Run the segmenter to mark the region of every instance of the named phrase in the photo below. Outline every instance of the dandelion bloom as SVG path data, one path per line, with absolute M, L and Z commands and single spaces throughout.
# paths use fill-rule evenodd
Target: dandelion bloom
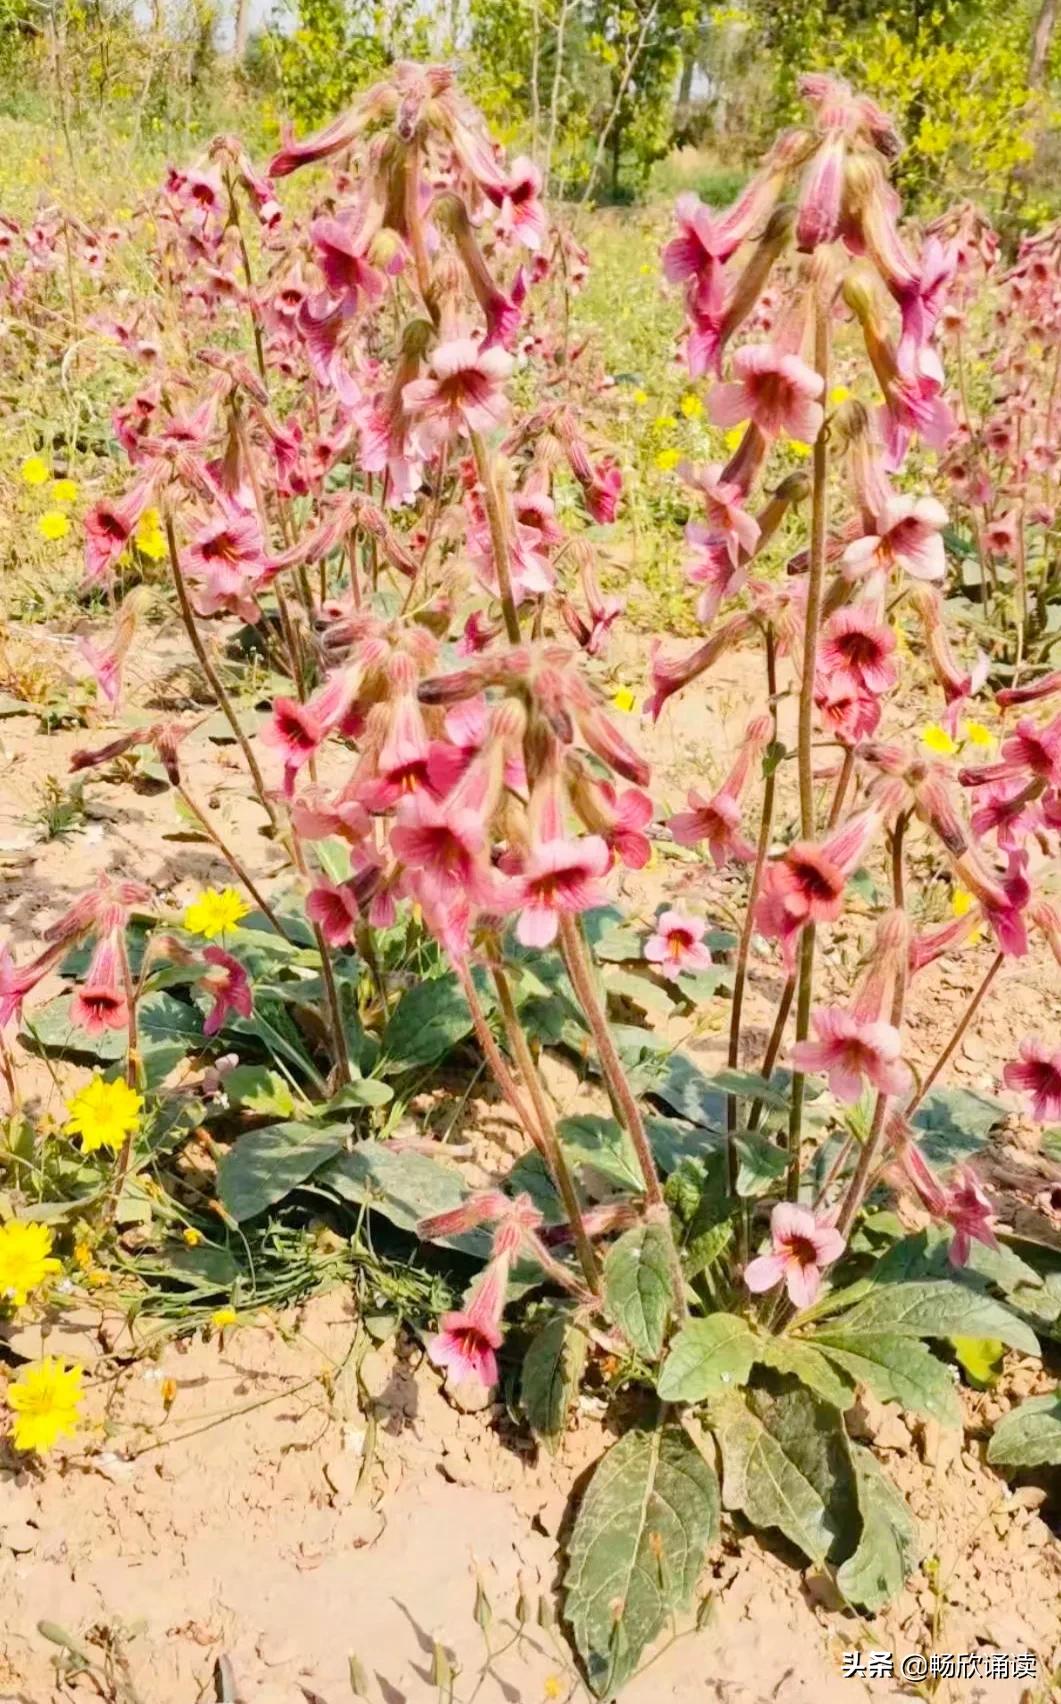
M 211 1323 L 217 1330 L 223 1330 L 236 1324 L 238 1317 L 235 1309 L 230 1306 L 223 1306 L 212 1313 L 210 1317 Z
M 50 542 L 54 542 L 60 540 L 67 535 L 70 529 L 70 519 L 63 511 L 55 509 L 47 511 L 38 518 L 37 529 L 41 537 Z
M 846 1241 L 837 1229 L 821 1220 L 809 1209 L 790 1203 L 777 1203 L 771 1214 L 771 1252 L 757 1257 L 745 1269 L 744 1276 L 747 1287 L 754 1293 L 769 1291 L 784 1280 L 790 1301 L 798 1308 L 812 1306 L 821 1288 L 822 1268 L 836 1261 L 844 1251 Z
M 183 926 L 191 932 L 212 939 L 235 926 L 249 914 L 250 908 L 235 889 L 230 887 L 222 890 L 204 889 L 186 909 L 183 918 Z
M 25 1304 L 29 1295 L 43 1285 L 49 1276 L 61 1271 L 61 1262 L 51 1256 L 53 1233 L 44 1225 L 13 1220 L 0 1227 L 0 1298 L 19 1308 Z
M 90 1153 L 105 1147 L 116 1150 L 138 1129 L 143 1106 L 143 1098 L 121 1079 L 106 1081 L 97 1073 L 89 1084 L 75 1095 L 67 1104 L 68 1120 L 64 1127 L 65 1134 L 81 1137 L 81 1152 Z
M 675 909 L 662 912 L 657 919 L 655 931 L 644 944 L 644 957 L 666 977 L 673 980 L 683 973 L 697 971 L 708 968 L 712 962 L 710 953 L 703 941 L 706 926 L 704 921 Z
M 23 1452 L 44 1453 L 52 1449 L 61 1436 L 74 1434 L 77 1427 L 82 1399 L 82 1369 L 54 1357 L 47 1357 L 23 1369 L 20 1378 L 7 1386 L 6 1401 L 15 1416 L 10 1437 L 16 1449 Z
M 742 347 L 733 358 L 735 381 L 715 386 L 708 399 L 708 411 L 714 424 L 728 428 L 750 419 L 768 437 L 786 436 L 810 444 L 816 439 L 825 415 L 820 399 L 824 389 L 824 379 L 795 354 L 785 352 L 772 343 Z
M 1061 1118 L 1061 1048 L 1051 1052 L 1045 1044 L 1033 1037 L 1025 1037 L 1019 1045 L 1020 1059 L 1004 1066 L 1003 1081 L 1007 1087 L 1029 1093 L 1032 1097 L 1031 1116 L 1038 1122 L 1051 1122 Z
M 49 465 L 42 457 L 34 455 L 25 458 L 21 464 L 20 471 L 23 482 L 31 486 L 40 486 L 47 482 L 51 475 Z
M 498 1377 L 496 1352 L 502 1341 L 500 1326 L 507 1282 L 508 1256 L 504 1255 L 492 1262 L 466 1310 L 449 1311 L 440 1318 L 438 1333 L 428 1342 L 428 1354 L 436 1365 L 447 1370 L 455 1385 L 477 1379 L 485 1387 L 496 1385 Z
M 815 1010 L 810 1017 L 819 1040 L 799 1042 L 793 1049 L 792 1058 L 798 1071 L 826 1074 L 831 1092 L 845 1104 L 855 1104 L 860 1097 L 864 1078 L 882 1094 L 899 1095 L 912 1088 L 911 1070 L 900 1060 L 901 1037 L 897 1028 L 883 1020 L 867 1020 L 839 1006 L 830 1006 Z

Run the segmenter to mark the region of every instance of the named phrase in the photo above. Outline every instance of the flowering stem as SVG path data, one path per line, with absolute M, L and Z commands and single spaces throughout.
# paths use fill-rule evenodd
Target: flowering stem
M 727 1062 L 731 1070 L 739 1066 L 741 1024 L 748 963 L 755 922 L 755 911 L 771 838 L 776 790 L 776 764 L 772 764 L 765 776 L 760 824 L 755 859 L 750 880 L 746 911 L 736 959 L 732 999 Z M 727 1167 L 730 1196 L 736 1197 L 738 1161 L 735 1139 L 738 1111 L 737 1097 L 732 1095 L 727 1098 Z M 764 632 L 768 698 L 773 726 L 771 744 L 776 738 L 777 729 L 776 706 L 776 645 L 772 627 L 767 625 Z
M 564 959 L 575 993 L 590 1026 L 603 1075 L 633 1144 L 645 1184 L 645 1194 L 650 1218 L 664 1229 L 672 1275 L 675 1303 L 681 1318 L 687 1317 L 684 1276 L 669 1214 L 642 1116 L 613 1040 L 605 1012 L 596 988 L 583 937 L 577 922 L 568 914 L 560 919 L 560 933 Z
M 855 758 L 853 747 L 845 747 L 842 763 L 827 823 L 827 831 L 831 831 L 838 825 L 854 766 Z
M 187 791 L 183 784 L 179 784 L 175 790 L 185 806 L 200 826 L 203 832 L 229 865 L 238 880 L 279 935 L 290 944 L 294 944 L 290 935 L 241 862 L 210 823 L 204 811 Z
M 517 1013 L 506 974 L 499 966 L 492 973 L 507 1038 L 533 1105 L 541 1141 L 541 1151 L 561 1197 L 570 1222 L 577 1253 L 588 1283 L 594 1294 L 599 1295 L 601 1283 L 597 1256 L 584 1226 L 581 1208 L 572 1177 L 561 1147 L 538 1070 Z
M 277 817 L 266 791 L 263 777 L 248 738 L 240 723 L 232 702 L 209 655 L 197 625 L 182 570 L 171 514 L 167 507 L 164 516 L 164 521 L 172 574 L 183 621 L 199 663 L 218 704 L 226 718 L 241 749 L 257 796 L 274 830 L 277 826 Z
M 1006 956 L 998 951 L 977 988 L 972 995 L 949 1040 L 939 1055 L 911 1101 L 906 1108 L 904 1116 L 908 1118 L 921 1102 L 955 1052 L 961 1040 L 986 996 Z
M 787 977 L 783 987 L 770 1037 L 759 1074 L 765 1081 L 769 1081 L 778 1056 L 796 988 L 796 978 L 794 974 Z M 762 1099 L 756 1099 L 750 1108 L 748 1120 L 748 1132 L 754 1132 L 760 1120 L 764 1104 Z
M 813 451 L 809 561 L 799 706 L 797 755 L 801 835 L 804 840 L 815 839 L 815 809 L 813 769 L 814 695 L 818 640 L 827 545 L 829 463 L 827 430 L 824 423 L 815 440 Z M 806 1039 L 809 1033 L 813 988 L 815 928 L 808 923 L 800 936 L 795 1031 L 796 1044 Z M 786 1192 L 789 1201 L 798 1196 L 805 1077 L 797 1070 L 792 1077 L 787 1147 L 788 1161 Z M 815 305 L 814 338 L 815 368 L 823 382 L 823 395 L 827 394 L 830 350 L 830 304 L 820 285 Z
M 480 433 L 472 432 L 470 438 L 480 483 L 482 487 L 490 534 L 492 551 L 498 581 L 501 605 L 508 639 L 514 645 L 519 644 L 521 636 L 511 580 L 509 548 L 505 521 L 494 479 L 487 447 Z

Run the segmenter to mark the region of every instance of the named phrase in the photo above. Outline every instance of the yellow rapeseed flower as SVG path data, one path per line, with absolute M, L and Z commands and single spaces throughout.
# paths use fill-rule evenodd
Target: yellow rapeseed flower
M 224 1306 L 214 1311 L 211 1315 L 211 1323 L 217 1330 L 222 1330 L 233 1325 L 237 1322 L 237 1312 L 230 1306 Z
M 692 420 L 700 418 L 703 413 L 703 404 L 699 396 L 691 392 L 685 394 L 680 401 L 680 409 L 685 418 Z
M 674 447 L 667 447 L 659 451 L 655 457 L 655 467 L 664 472 L 670 472 L 676 467 L 681 458 L 681 451 Z
M 193 1248 L 201 1244 L 203 1240 L 202 1233 L 197 1229 L 193 1227 L 186 1227 L 182 1233 L 182 1239 L 186 1245 Z
M 70 1116 L 64 1128 L 67 1135 L 80 1136 L 82 1153 L 90 1153 L 105 1147 L 116 1151 L 138 1127 L 143 1105 L 142 1097 L 121 1079 L 107 1082 L 97 1073 L 86 1087 L 78 1092 L 66 1106 Z
M 156 507 L 148 507 L 141 516 L 134 534 L 134 541 L 139 552 L 150 560 L 155 561 L 161 560 L 167 553 L 167 541 L 162 528 L 160 512 Z
M 16 1307 L 23 1306 L 32 1292 L 40 1288 L 49 1276 L 61 1270 L 61 1262 L 51 1256 L 52 1232 L 41 1224 L 18 1221 L 12 1221 L 0 1227 L 0 1301 L 9 1301 Z
M 41 456 L 33 455 L 23 459 L 20 470 L 22 480 L 29 486 L 38 486 L 46 483 L 50 476 L 50 469 L 46 461 Z
M 206 889 L 187 908 L 184 914 L 184 927 L 193 933 L 212 939 L 239 923 L 248 914 L 250 909 L 236 890 L 231 887 L 222 890 Z
M 678 423 L 676 416 L 669 414 L 661 414 L 656 416 L 653 422 L 654 429 L 658 431 L 665 431 L 670 430 L 676 427 Z
M 59 478 L 52 482 L 52 496 L 55 501 L 61 503 L 72 503 L 76 500 L 79 488 L 76 482 L 69 478 Z
M 14 1416 L 11 1436 L 15 1447 L 21 1451 L 43 1453 L 53 1448 L 60 1436 L 73 1434 L 76 1430 L 83 1398 L 81 1368 L 67 1364 L 54 1357 L 47 1357 L 24 1369 L 19 1379 L 8 1386 L 5 1399 Z
M 790 437 L 786 437 L 785 444 L 788 451 L 799 459 L 805 459 L 812 454 L 811 446 L 804 442 Z
M 60 510 L 54 509 L 47 511 L 40 516 L 37 523 L 37 530 L 41 537 L 50 542 L 54 542 L 62 539 L 67 535 L 70 529 L 70 520 L 67 514 Z
M 613 705 L 621 711 L 629 713 L 635 709 L 636 703 L 635 694 L 626 686 L 620 688 L 613 694 L 612 701 Z
M 920 738 L 923 745 L 934 754 L 942 756 L 952 756 L 959 750 L 957 744 L 950 734 L 940 724 L 929 724 L 921 731 Z
M 965 739 L 975 746 L 990 749 L 997 743 L 997 737 L 987 726 L 975 721 L 967 720 L 962 723 L 962 729 Z
M 829 391 L 828 398 L 829 403 L 834 406 L 838 406 L 850 398 L 851 393 L 847 387 L 843 385 L 839 385 L 834 387 Z
M 951 900 L 951 909 L 954 916 L 959 919 L 966 916 L 976 903 L 973 894 L 960 886 L 955 888 Z M 978 923 L 971 933 L 969 939 L 971 944 L 976 944 L 983 938 L 983 929 Z
M 634 390 L 632 400 L 639 406 L 643 406 L 648 403 L 649 399 L 648 393 L 640 387 Z
M 737 425 L 726 430 L 723 435 L 723 441 L 726 449 L 732 453 L 737 449 L 743 438 L 745 429 L 744 425 Z

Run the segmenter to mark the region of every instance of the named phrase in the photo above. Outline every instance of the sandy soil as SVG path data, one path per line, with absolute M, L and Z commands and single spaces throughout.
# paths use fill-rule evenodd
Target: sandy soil
M 35 1329 L 9 1334 L 8 1355 L 78 1354 L 94 1371 L 87 1435 L 42 1474 L 0 1465 L 0 1704 L 41 1704 L 103 1695 L 86 1676 L 58 1681 L 39 1621 L 55 1622 L 130 1679 L 142 1704 L 186 1704 L 215 1696 L 215 1663 L 226 1654 L 242 1704 L 339 1704 L 350 1697 L 349 1652 L 375 1675 L 383 1704 L 434 1699 L 431 1646 L 437 1637 L 459 1665 L 458 1698 L 521 1704 L 580 1694 L 563 1649 L 534 1619 L 539 1600 L 552 1603 L 570 1487 L 607 1441 L 590 1402 L 555 1458 L 537 1452 L 500 1406 L 466 1414 L 449 1398 L 416 1343 L 368 1345 L 342 1293 L 332 1292 L 296 1314 L 144 1351 L 104 1309 L 81 1308 L 45 1344 Z M 623 1695 L 633 1704 L 905 1696 L 897 1683 L 841 1679 L 841 1652 L 852 1643 L 896 1652 L 1031 1651 L 1040 1659 L 1040 1681 L 938 1682 L 937 1698 L 1046 1698 L 1045 1673 L 1061 1668 L 1061 1548 L 1043 1515 L 1058 1520 L 1035 1485 L 1014 1493 L 982 1463 L 982 1441 L 998 1413 L 1040 1384 L 1039 1368 L 1011 1355 L 995 1392 L 965 1395 L 969 1429 L 962 1440 L 865 1400 L 859 1421 L 909 1498 L 935 1565 L 919 1571 L 887 1616 L 866 1625 L 832 1605 L 829 1583 L 754 1538 L 727 1533 L 704 1573 L 702 1630 L 685 1631 Z M 171 796 L 143 796 L 126 784 L 89 786 L 89 824 L 64 843 L 35 839 L 42 776 L 63 777 L 71 750 L 106 739 L 80 730 L 41 735 L 33 718 L 0 720 L 0 916 L 12 947 L 26 951 L 44 924 L 104 866 L 150 881 L 175 909 L 203 884 L 228 880 L 225 864 L 176 817 Z M 677 809 L 692 779 L 718 779 L 734 753 L 758 683 L 739 657 L 669 710 L 657 730 L 636 730 L 656 763 L 656 796 Z M 990 1006 L 952 1064 L 950 1079 L 992 1094 L 1022 1032 L 1058 1033 L 1061 1005 L 1056 968 L 1038 953 L 1007 965 Z M 234 748 L 201 741 L 184 749 L 190 789 L 235 832 L 248 866 L 269 885 L 281 856 L 260 833 Z M 961 960 L 944 960 L 915 983 L 910 1018 L 914 1057 L 928 1062 L 990 957 L 987 945 Z M 732 918 L 740 886 L 661 851 L 654 869 L 626 880 L 625 902 L 649 916 L 661 898 L 687 895 L 720 923 Z M 998 1153 L 1027 1203 L 1051 1181 L 1028 1127 L 1015 1118 Z M 758 1061 L 777 973 L 766 959 L 755 962 L 749 1008 L 748 1061 Z M 22 1086 L 42 1112 L 57 1114 L 71 1076 L 26 1058 Z M 519 1599 L 532 1606 L 524 1637 L 490 1663 L 474 1613 L 477 1574 L 493 1607 L 492 1649 L 508 1645 Z M 725 1005 L 711 1006 L 684 1044 L 711 1069 L 723 1062 Z M 857 920 L 834 932 L 822 956 L 827 980 L 844 980 L 865 941 Z M 133 696 L 148 700 L 177 653 L 162 641 L 138 658 Z M 636 688 L 641 666 L 631 646 L 615 671 Z M 572 1078 L 557 1084 L 569 1110 L 583 1092 Z

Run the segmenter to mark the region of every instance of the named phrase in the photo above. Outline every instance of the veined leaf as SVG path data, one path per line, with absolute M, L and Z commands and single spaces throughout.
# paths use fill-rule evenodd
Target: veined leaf
M 987 1461 L 993 1465 L 1018 1469 L 1061 1464 L 1061 1395 L 1056 1390 L 1053 1394 L 1028 1399 L 1001 1419 L 996 1426 L 987 1448 Z
M 455 976 L 448 974 L 415 984 L 402 995 L 392 1013 L 383 1036 L 384 1068 L 390 1072 L 432 1064 L 441 1059 L 473 1030 L 471 1013 Z
M 728 1509 L 740 1509 L 754 1526 L 765 1529 L 777 1528 L 812 1560 L 823 1563 L 837 1536 L 824 1502 L 816 1488 L 740 1396 L 734 1394 L 712 1405 L 712 1425 L 723 1460 L 723 1505 Z
M 321 1166 L 341 1152 L 344 1145 L 344 1133 L 340 1127 L 289 1121 L 244 1133 L 221 1162 L 219 1169 L 219 1199 L 237 1223 L 252 1219 L 280 1200 L 308 1178 Z
M 839 1320 L 835 1329 L 844 1332 L 873 1333 L 882 1332 L 908 1338 L 966 1336 L 994 1337 L 1025 1354 L 1037 1355 L 1040 1349 L 1034 1333 L 1002 1304 L 976 1290 L 956 1282 L 943 1280 L 873 1286 L 870 1292 Z
M 854 1399 L 854 1384 L 809 1342 L 786 1336 L 767 1336 L 755 1338 L 755 1361 L 781 1373 L 793 1376 L 824 1400 L 842 1412 L 846 1411 Z
M 718 1533 L 719 1497 L 714 1473 L 684 1431 L 673 1425 L 650 1430 L 636 1429 L 626 1434 L 601 1460 L 583 1498 L 572 1534 L 565 1583 L 565 1611 L 594 1693 L 609 1698 L 632 1676 L 646 1647 L 663 1631 L 670 1617 L 689 1603 L 706 1554 Z
M 882 1402 L 897 1401 L 904 1409 L 930 1417 L 949 1428 L 961 1425 L 961 1412 L 954 1383 L 948 1369 L 918 1340 L 891 1333 L 834 1329 L 815 1332 L 813 1344 L 854 1379 L 866 1385 Z
M 919 1539 L 916 1525 L 904 1500 L 882 1471 L 871 1452 L 862 1446 L 851 1445 L 851 1453 L 862 1520 L 862 1531 L 857 1549 L 837 1571 L 837 1583 L 849 1601 L 875 1612 L 896 1597 L 919 1560 Z
M 549 1442 L 560 1436 L 565 1428 L 570 1408 L 578 1389 L 585 1363 L 588 1344 L 585 1334 L 566 1315 L 556 1314 L 535 1336 L 529 1346 L 523 1362 L 521 1382 L 521 1402 L 531 1428 L 541 1438 Z
M 667 1319 L 674 1300 L 666 1234 L 660 1226 L 650 1224 L 626 1232 L 612 1247 L 605 1259 L 603 1273 L 605 1302 L 610 1316 L 627 1337 L 635 1350 L 644 1357 L 654 1359 L 661 1351 Z
M 690 1322 L 681 1328 L 672 1340 L 657 1383 L 658 1394 L 665 1401 L 697 1403 L 716 1392 L 739 1387 L 747 1381 L 755 1356 L 756 1340 L 747 1323 L 736 1314 L 716 1313 Z

